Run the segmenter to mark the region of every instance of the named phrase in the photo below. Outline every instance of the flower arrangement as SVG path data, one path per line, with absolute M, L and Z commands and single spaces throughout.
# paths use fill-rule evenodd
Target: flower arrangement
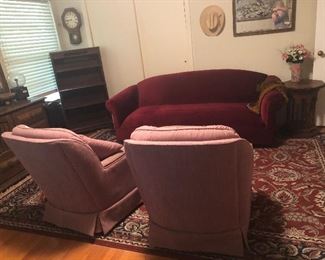
M 288 48 L 283 52 L 282 53 L 282 59 L 286 61 L 288 63 L 303 63 L 306 58 L 311 58 L 312 56 L 311 52 L 306 49 L 303 44 L 296 44 L 298 45 L 293 45 Z

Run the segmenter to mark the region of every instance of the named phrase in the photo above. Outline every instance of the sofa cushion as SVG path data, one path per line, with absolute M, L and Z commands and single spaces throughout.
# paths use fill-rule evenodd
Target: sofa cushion
M 141 107 L 136 110 L 127 117 L 122 126 L 122 127 L 130 127 L 134 129 L 143 125 L 163 126 L 170 125 L 213 125 L 218 124 L 230 126 L 236 129 L 233 125 L 246 125 L 252 127 L 264 126 L 264 125 L 259 116 L 248 109 L 245 103 L 210 103 L 206 104 L 189 104 L 171 105 L 151 106 Z
M 225 139 L 232 138 L 239 138 L 238 134 L 231 128 L 226 126 L 220 125 L 210 125 L 206 126 L 166 126 L 162 127 L 146 126 L 142 126 L 135 129 L 131 135 L 131 139 L 135 140 L 152 141 L 204 141 Z
M 249 110 L 246 103 L 209 103 L 207 104 L 189 104 L 173 105 L 151 106 L 143 107 L 139 108 L 129 115 L 123 123 L 118 132 L 118 139 L 123 140 L 129 138 L 132 132 L 138 127 L 145 125 L 159 126 L 178 125 L 192 125 L 196 126 L 201 125 L 212 125 L 219 124 L 229 126 L 235 129 L 238 134 L 243 138 L 250 140 L 259 133 L 264 132 L 265 126 L 260 116 Z M 261 140 L 265 137 L 261 136 Z M 250 139 L 247 138 L 248 135 Z
M 162 75 L 146 79 L 138 83 L 139 106 L 147 106 L 169 104 L 193 104 L 223 102 L 252 102 L 257 100 L 258 94 L 256 90 L 257 86 L 265 79 L 267 75 L 252 71 L 223 69 L 225 70 L 209 70 Z

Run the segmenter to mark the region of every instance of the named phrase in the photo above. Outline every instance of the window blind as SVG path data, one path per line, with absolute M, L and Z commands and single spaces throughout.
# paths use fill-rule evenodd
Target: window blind
M 26 79 L 25 85 L 28 89 L 30 96 L 36 96 L 56 89 L 57 88 L 49 54 L 49 52 L 56 51 L 60 48 L 51 8 L 49 0 L 0 0 L 0 47 L 4 65 L 6 69 L 7 73 L 22 73 Z

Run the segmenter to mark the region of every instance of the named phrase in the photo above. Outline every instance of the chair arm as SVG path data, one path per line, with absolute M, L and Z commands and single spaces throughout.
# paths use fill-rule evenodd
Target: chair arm
M 101 162 L 103 169 L 103 173 L 102 177 L 104 182 L 116 183 L 120 183 L 120 187 L 116 186 L 113 188 L 116 190 L 120 190 L 122 186 L 123 187 L 130 187 L 126 190 L 130 190 L 135 188 L 136 187 L 131 173 L 130 167 L 127 161 L 126 156 L 124 151 L 115 154 L 101 161 Z M 109 189 L 113 189 L 112 187 Z
M 110 170 L 114 165 L 125 158 L 125 152 L 121 150 L 121 151 L 110 156 L 102 160 L 101 163 L 104 169 L 104 172 L 106 172 Z
M 286 103 L 287 101 L 283 94 L 281 93 L 277 90 L 273 90 L 268 93 L 264 96 L 262 100 L 260 110 L 261 108 L 261 117 L 267 128 L 275 130 L 285 123 L 285 113 L 284 109 L 286 108 Z
M 127 88 L 115 95 L 106 102 L 106 108 L 111 112 L 112 116 L 112 118 L 115 130 L 117 130 L 128 115 L 135 110 L 138 106 L 138 92 L 137 85 L 134 85 Z
M 79 135 L 79 136 L 85 143 L 89 145 L 91 149 L 92 149 L 99 159 L 100 160 L 102 160 L 117 153 L 121 152 L 123 147 L 122 145 L 115 142 L 101 140 L 90 138 L 84 135 Z

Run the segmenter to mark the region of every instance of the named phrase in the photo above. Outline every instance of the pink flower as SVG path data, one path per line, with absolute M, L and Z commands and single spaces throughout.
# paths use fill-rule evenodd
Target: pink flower
M 293 45 L 288 48 L 283 52 L 281 52 L 282 54 L 282 59 L 289 63 L 301 63 L 307 58 L 312 58 L 312 56 L 311 52 L 306 49 L 303 44 L 295 44 L 297 45 Z

